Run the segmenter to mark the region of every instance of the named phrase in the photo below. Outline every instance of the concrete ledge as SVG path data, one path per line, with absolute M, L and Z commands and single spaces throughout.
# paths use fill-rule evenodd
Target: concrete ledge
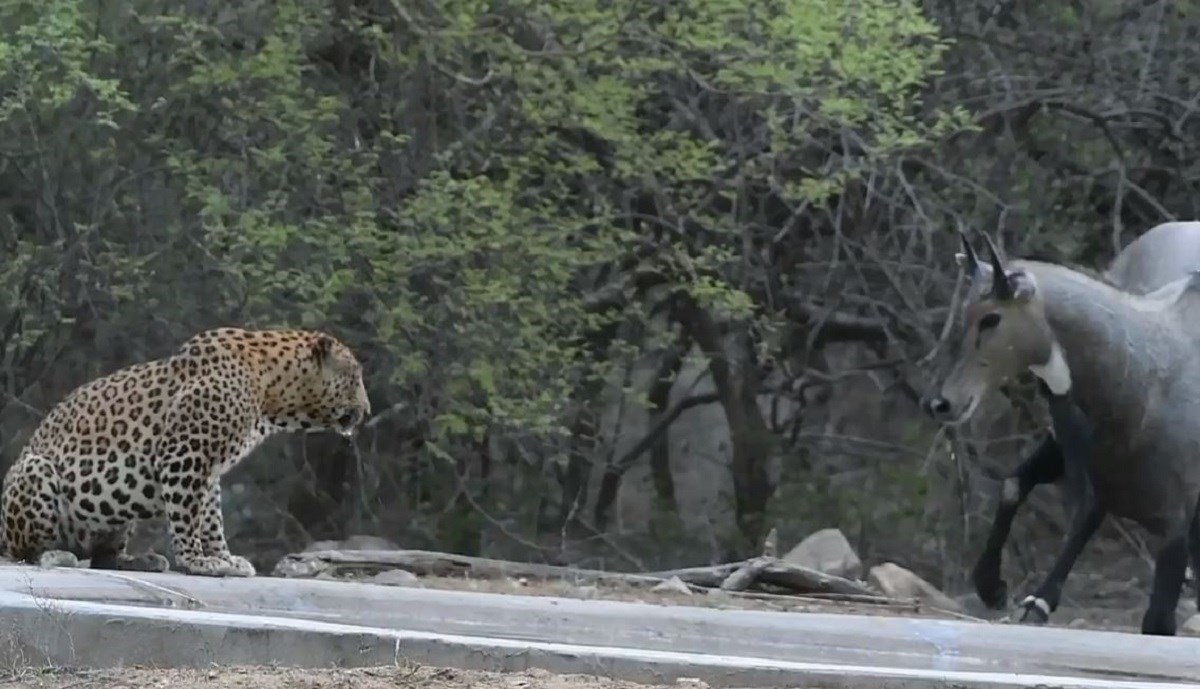
M 563 673 L 581 673 L 644 682 L 669 683 L 680 677 L 697 677 L 717 687 L 777 687 L 786 685 L 838 689 L 918 689 L 952 687 L 968 689 L 1014 689 L 1038 686 L 1083 689 L 1193 689 L 1197 684 L 1023 674 L 870 667 L 781 661 L 769 659 L 546 642 L 394 630 L 289 618 L 36 598 L 9 592 L 0 594 L 0 609 L 4 610 L 0 656 L 5 664 L 108 668 L 134 664 L 165 667 L 276 663 L 291 667 L 374 666 L 410 662 L 466 669 L 513 671 L 536 668 Z
M 886 667 L 944 672 L 1004 673 L 1200 683 L 1200 640 L 1187 637 L 1150 637 L 1127 633 L 891 616 L 732 610 L 681 605 L 664 606 L 639 603 L 387 586 L 358 582 L 279 579 L 275 578 L 223 579 L 167 573 L 130 575 L 102 571 L 0 566 L 0 590 L 41 599 L 144 606 L 169 611 L 189 610 L 330 623 L 385 630 L 548 643 L 674 652 L 703 656 L 717 649 L 730 656 L 834 666 Z

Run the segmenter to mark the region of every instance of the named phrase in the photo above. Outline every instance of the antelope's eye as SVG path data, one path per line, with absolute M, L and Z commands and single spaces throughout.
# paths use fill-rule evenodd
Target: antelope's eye
M 1001 317 L 998 313 L 989 313 L 982 317 L 979 323 L 979 330 L 981 331 L 996 327 L 1000 323 Z

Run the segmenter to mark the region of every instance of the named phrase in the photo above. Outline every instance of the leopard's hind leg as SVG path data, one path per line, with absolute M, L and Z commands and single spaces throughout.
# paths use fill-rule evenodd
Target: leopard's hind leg
M 0 495 L 0 528 L 3 532 L 3 542 L 8 555 L 16 560 L 48 567 L 58 566 L 79 567 L 79 554 L 71 542 L 67 521 L 67 506 L 62 490 L 63 486 L 52 459 L 42 455 L 27 454 L 18 458 L 5 477 Z
M 148 572 L 164 572 L 170 569 L 169 563 L 166 557 L 152 551 L 134 555 L 126 551 L 134 523 L 130 522 L 102 534 L 92 534 L 91 568 L 125 571 Z

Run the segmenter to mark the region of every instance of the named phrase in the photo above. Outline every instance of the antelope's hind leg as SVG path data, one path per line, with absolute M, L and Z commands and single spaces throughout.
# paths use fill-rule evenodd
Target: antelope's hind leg
M 1194 508 L 1177 528 L 1172 530 L 1163 543 L 1156 558 L 1153 583 L 1149 604 L 1143 618 L 1141 632 L 1148 635 L 1174 636 L 1176 632 L 1176 613 L 1187 566 L 1195 519 Z
M 1194 590 L 1197 602 L 1197 608 L 1200 609 L 1200 496 L 1198 496 L 1197 503 L 1193 508 L 1190 526 L 1188 530 L 1187 546 L 1189 557 L 1189 561 L 1192 572 Z M 1187 574 L 1185 568 L 1185 579 Z

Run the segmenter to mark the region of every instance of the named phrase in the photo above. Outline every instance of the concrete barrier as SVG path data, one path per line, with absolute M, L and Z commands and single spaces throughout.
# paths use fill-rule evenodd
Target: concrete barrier
M 680 677 L 696 677 L 718 687 L 807 687 L 915 689 L 952 686 L 1003 689 L 1038 685 L 1093 689 L 1178 689 L 1200 685 L 1200 641 L 1188 638 L 1154 638 L 1125 634 L 900 618 L 746 611 L 400 588 L 357 583 L 268 579 L 215 579 L 174 574 L 115 574 L 96 571 L 0 567 L 0 654 L 5 664 L 110 667 L 133 664 L 179 667 L 218 664 L 276 664 L 298 667 L 365 666 L 411 662 L 467 669 L 506 671 L 539 668 L 556 672 L 592 674 L 644 682 L 669 682 Z

